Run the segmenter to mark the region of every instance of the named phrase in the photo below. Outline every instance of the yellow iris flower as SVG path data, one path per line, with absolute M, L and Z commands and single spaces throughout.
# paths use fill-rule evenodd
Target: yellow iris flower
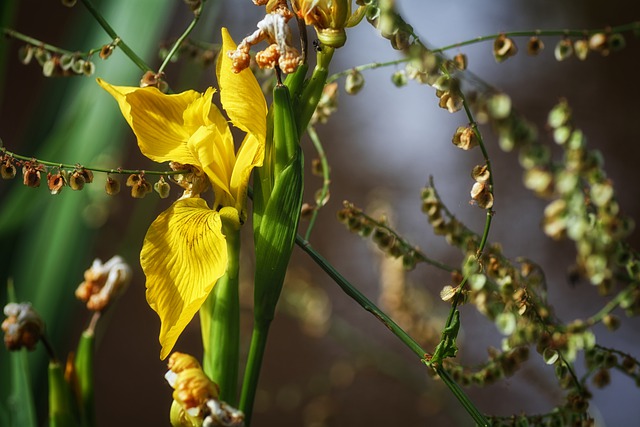
M 162 347 L 160 358 L 164 359 L 174 346 L 179 336 L 203 304 L 219 278 L 224 275 L 227 267 L 227 246 L 222 227 L 221 211 L 233 214 L 241 223 L 246 216 L 245 209 L 248 182 L 252 168 L 262 166 L 266 134 L 266 102 L 256 78 L 249 69 L 235 75 L 231 70 L 231 61 L 225 52 L 237 49 L 227 30 L 222 29 L 223 45 L 216 68 L 221 102 L 232 124 L 247 133 L 236 154 L 231 130 L 224 116 L 211 101 L 216 89 L 210 88 L 203 94 L 190 90 L 176 95 L 167 95 L 154 88 L 120 87 L 98 80 L 99 84 L 117 100 L 122 113 L 136 135 L 141 152 L 150 159 L 159 163 L 170 161 L 194 167 L 197 173 L 205 174 L 214 192 L 213 210 L 209 208 L 205 200 L 189 191 L 154 220 L 146 234 L 140 256 L 141 265 L 146 277 L 146 298 L 151 307 L 160 316 L 161 326 L 159 340 Z

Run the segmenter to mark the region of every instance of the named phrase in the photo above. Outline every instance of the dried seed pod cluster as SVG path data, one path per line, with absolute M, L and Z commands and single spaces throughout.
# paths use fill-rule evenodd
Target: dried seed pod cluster
M 45 77 L 63 77 L 83 75 L 90 76 L 95 73 L 95 65 L 86 54 L 79 53 L 69 54 L 68 53 L 62 54 L 48 50 L 41 46 L 25 45 L 19 49 L 19 58 L 22 63 L 26 65 L 30 63 L 34 60 L 39 64 Z

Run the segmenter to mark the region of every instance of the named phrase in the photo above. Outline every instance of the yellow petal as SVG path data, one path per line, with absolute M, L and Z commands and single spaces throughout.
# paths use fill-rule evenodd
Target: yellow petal
M 171 351 L 180 335 L 204 302 L 217 281 L 226 272 L 227 260 L 226 240 L 221 230 L 222 224 L 218 213 L 208 208 L 206 202 L 199 198 L 190 198 L 177 201 L 168 209 L 158 216 L 147 232 L 140 256 L 141 265 L 146 277 L 146 295 L 149 305 L 159 316 L 161 321 L 160 340 L 162 347 L 160 358 L 164 359 Z
M 234 125 L 245 132 L 256 135 L 258 139 L 264 141 L 266 134 L 266 118 L 267 110 L 265 98 L 255 77 L 250 69 L 246 69 L 236 75 L 231 69 L 231 59 L 227 56 L 228 52 L 236 49 L 236 45 L 225 27 L 222 31 L 223 47 L 218 58 L 216 70 L 222 105 Z
M 230 189 L 236 201 L 235 207 L 240 213 L 242 218 L 244 215 L 244 205 L 246 200 L 247 188 L 251 172 L 254 167 L 262 166 L 265 153 L 264 141 L 261 143 L 255 135 L 247 134 L 241 146 L 238 151 L 236 161 L 230 181 Z
M 150 159 L 157 162 L 174 161 L 185 164 L 199 165 L 198 161 L 192 157 L 186 144 L 190 136 L 196 129 L 186 125 L 184 115 L 191 104 L 196 103 L 197 108 L 204 109 L 207 103 L 203 95 L 191 90 L 175 95 L 167 95 L 152 87 L 140 88 L 133 87 L 113 86 L 101 80 L 97 80 L 99 84 L 117 100 L 123 115 L 136 135 L 141 152 Z M 196 114 L 195 107 L 191 107 L 191 117 Z M 208 98 L 209 105 L 213 94 L 211 92 Z M 208 114 L 208 109 L 202 114 Z

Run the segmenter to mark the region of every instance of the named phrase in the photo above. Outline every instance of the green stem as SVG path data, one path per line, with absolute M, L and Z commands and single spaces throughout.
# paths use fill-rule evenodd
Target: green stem
M 266 320 L 261 322 L 256 322 L 254 325 L 244 378 L 240 399 L 239 408 L 245 415 L 245 425 L 249 427 L 251 422 L 252 412 L 263 358 L 267 342 L 268 332 L 272 320 Z
M 619 293 L 600 310 L 595 314 L 590 317 L 586 320 L 586 323 L 591 326 L 601 321 L 607 315 L 616 308 L 636 289 L 636 285 L 630 285 Z
M 309 240 L 311 232 L 314 226 L 319 210 L 325 203 L 325 199 L 329 192 L 330 179 L 329 175 L 330 171 L 330 167 L 326 157 L 326 155 L 318 135 L 313 126 L 307 126 L 307 132 L 318 154 L 322 167 L 323 185 L 321 189 L 320 194 L 316 201 L 317 205 L 314 209 L 310 218 L 308 227 L 305 234 L 305 240 Z
M 379 320 L 415 354 L 425 363 L 424 357 L 426 353 L 415 340 L 411 337 L 388 316 L 371 301 L 367 298 L 339 273 L 331 264 L 312 248 L 310 244 L 298 235 L 296 238 L 296 244 L 312 258 L 341 288 L 345 293 L 353 299 L 361 306 L 372 314 Z M 429 366 L 435 369 L 437 373 L 470 415 L 479 426 L 489 426 L 488 422 L 464 392 L 442 367 L 438 366 Z
M 14 30 L 7 28 L 2 28 L 2 31 L 5 36 L 18 40 L 22 41 L 36 47 L 40 47 L 50 52 L 57 53 L 63 55 L 78 55 L 84 57 L 88 57 L 96 53 L 101 51 L 101 47 L 92 49 L 87 52 L 70 51 L 41 41 L 26 35 Z
M 226 274 L 220 278 L 200 311 L 202 336 L 204 349 L 204 371 L 220 388 L 220 400 L 225 402 L 235 407 L 237 403 L 237 396 L 239 353 L 239 325 L 240 317 L 238 280 L 240 244 L 239 231 L 232 225 L 228 225 L 223 219 L 223 230 L 227 242 L 228 262 Z
M 206 0 L 202 0 L 199 7 L 194 11 L 194 17 L 190 24 L 179 38 L 175 42 L 162 63 L 157 72 L 158 74 L 162 73 L 165 68 L 168 64 L 173 56 L 178 50 L 184 41 L 195 27 L 198 22 L 200 18 L 202 9 L 204 4 Z
M 150 66 L 147 65 L 118 35 L 102 15 L 95 7 L 90 0 L 80 0 L 98 23 L 113 40 L 119 40 L 117 45 L 131 60 L 139 68 L 144 72 L 149 71 L 153 71 Z

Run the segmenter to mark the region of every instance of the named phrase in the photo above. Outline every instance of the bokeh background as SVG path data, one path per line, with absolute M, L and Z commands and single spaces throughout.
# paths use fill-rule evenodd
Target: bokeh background
M 48 330 L 60 355 L 73 349 L 90 316 L 72 294 L 92 260 L 122 254 L 135 270 L 130 289 L 100 323 L 96 373 L 99 425 L 167 425 L 171 390 L 164 380 L 165 362 L 159 360 L 158 320 L 144 301 L 144 279 L 136 258 L 145 232 L 152 219 L 179 194 L 175 188 L 169 201 L 152 196 L 134 201 L 125 192 L 110 198 L 103 191 L 104 176 L 96 173 L 96 181 L 81 192 L 64 191 L 58 196 L 22 186 L 20 179 L 0 183 L 0 283 L 13 278 L 19 299 L 31 301 L 47 321 Z M 456 127 L 466 123 L 463 113 L 451 114 L 438 108 L 434 89 L 411 82 L 399 90 L 391 82 L 390 75 L 401 67 L 365 71 L 366 84 L 356 97 L 345 94 L 340 80 L 339 109 L 328 124 L 317 127 L 331 166 L 331 198 L 321 212 L 310 242 L 348 279 L 375 301 L 389 278 L 421 290 L 424 322 L 437 329 L 448 309 L 437 295 L 449 276 L 423 264 L 405 277 L 366 241 L 349 232 L 335 219 L 344 199 L 387 214 L 399 232 L 434 258 L 458 266 L 462 255 L 432 233 L 420 209 L 420 191 L 431 175 L 447 206 L 472 229 L 481 231 L 485 213 L 469 204 L 470 169 L 481 160 L 479 152 L 460 152 L 449 142 Z M 267 350 L 254 417 L 255 426 L 473 425 L 444 386 L 427 377 L 424 366 L 373 317 L 353 302 L 300 251 L 294 251 L 289 277 Z M 636 80 L 640 43 L 627 35 L 627 48 L 610 56 L 558 62 L 553 58 L 554 38 L 544 39 L 547 47 L 537 58 L 524 54 L 526 39 L 517 39 L 522 52 L 500 65 L 492 58 L 490 42 L 459 49 L 469 57 L 469 68 L 477 75 L 510 95 L 516 109 L 538 126 L 541 139 L 553 144 L 544 127 L 547 111 L 563 96 L 573 108 L 575 124 L 585 131 L 590 145 L 602 151 L 622 208 L 638 221 L 640 217 L 637 121 L 640 86 Z M 113 100 L 90 78 L 44 78 L 37 64 L 21 65 L 16 56 L 21 43 L 7 38 L 0 41 L 0 137 L 8 150 L 64 163 L 145 169 L 153 167 L 140 153 Z M 601 28 L 637 20 L 639 7 L 631 2 L 566 1 L 508 2 L 398 0 L 397 7 L 424 41 L 435 47 L 484 35 L 516 30 Z M 502 243 L 507 257 L 527 256 L 544 267 L 557 316 L 565 321 L 594 314 L 606 301 L 587 283 L 570 285 L 566 274 L 574 256 L 572 244 L 550 241 L 539 229 L 544 204 L 523 187 L 516 154 L 500 152 L 495 135 L 483 128 L 496 179 L 496 214 L 489 241 Z M 84 51 L 111 41 L 80 3 L 72 10 L 55 1 L 3 1 L 2 25 L 66 49 Z M 122 38 L 151 65 L 159 66 L 158 47 L 181 34 L 193 17 L 183 2 L 171 0 L 112 0 L 95 2 Z M 519 373 L 492 386 L 467 390 L 484 412 L 499 415 L 546 412 L 563 400 L 551 370 L 532 353 L 531 359 Z M 236 40 L 252 32 L 263 11 L 247 0 L 210 1 L 192 38 L 208 42 L 219 41 L 219 27 L 227 26 Z M 640 416 L 640 393 L 631 380 L 613 372 L 611 385 L 595 392 L 592 408 L 600 426 L 632 426 Z M 335 55 L 331 72 L 401 57 L 365 22 L 348 32 L 348 44 Z M 501 338 L 494 325 L 470 307 L 463 307 L 459 358 L 469 365 L 483 362 L 489 346 L 499 347 Z M 215 86 L 213 67 L 204 68 L 195 61 L 184 57 L 167 69 L 167 79 L 174 90 Z M 141 74 L 118 49 L 106 62 L 96 58 L 96 76 L 121 85 L 136 85 Z M 623 318 L 623 326 L 613 334 L 597 326 L 599 343 L 638 355 L 638 320 Z M 42 412 L 46 404 L 45 355 L 40 348 L 30 355 L 34 385 Z M 250 332 L 250 235 L 246 233 L 243 327 Z M 180 339 L 177 349 L 199 355 L 201 348 L 196 320 Z M 8 388 L 7 353 L 0 350 L 0 389 L 5 400 Z M 310 203 L 322 180 L 309 174 L 306 200 Z M 307 160 L 316 157 L 310 143 L 304 139 Z M 433 338 L 427 327 L 422 340 L 426 349 Z M 630 239 L 638 247 L 638 231 Z

